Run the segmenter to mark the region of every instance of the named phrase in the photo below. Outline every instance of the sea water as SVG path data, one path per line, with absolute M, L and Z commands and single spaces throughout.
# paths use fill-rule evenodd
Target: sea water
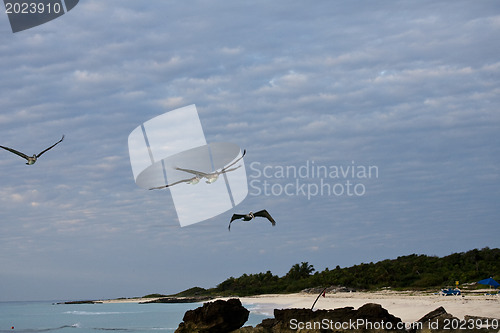
M 151 331 L 174 332 L 180 323 L 186 311 L 200 307 L 202 303 L 157 303 L 147 304 L 125 303 L 89 304 L 57 304 L 57 302 L 0 302 L 0 333 L 31 333 L 56 331 L 60 333 L 82 333 L 102 331 L 144 332 L 153 333 Z M 251 305 L 246 307 L 250 310 L 249 320 L 243 326 L 255 326 L 264 319 L 273 316 L 268 313 L 259 312 L 259 306 Z

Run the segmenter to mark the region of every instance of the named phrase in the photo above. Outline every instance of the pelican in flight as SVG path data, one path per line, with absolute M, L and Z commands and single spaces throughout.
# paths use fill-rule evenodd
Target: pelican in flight
M 63 141 L 64 137 L 64 134 L 61 139 L 57 142 L 51 146 L 47 148 L 41 152 L 32 156 L 29 156 L 23 153 L 11 148 L 3 146 L 0 146 L 0 148 L 2 148 L 11 152 L 27 160 L 27 165 L 31 165 L 35 163 L 39 157 L 43 155 L 46 152 L 51 149 L 58 144 Z
M 231 224 L 234 220 L 241 219 L 244 221 L 249 221 L 255 218 L 256 217 L 264 217 L 268 219 L 271 223 L 273 227 L 274 226 L 277 225 L 275 221 L 267 211 L 268 210 L 261 210 L 257 212 L 254 212 L 256 213 L 251 212 L 247 214 L 233 214 L 233 215 L 229 223 L 228 230 L 230 231 Z
M 233 171 L 241 167 L 241 165 L 233 168 L 229 168 L 241 160 L 246 154 L 246 150 L 244 150 L 242 156 L 236 160 L 232 163 L 218 171 L 210 173 L 206 173 L 199 171 L 189 169 L 185 169 L 177 167 L 174 169 L 178 170 L 193 174 L 194 176 L 190 178 L 180 180 L 176 182 L 169 184 L 150 188 L 150 190 L 157 189 L 161 189 L 175 185 L 180 183 L 197 184 L 201 179 L 205 178 L 208 185 L 216 181 L 221 174 Z

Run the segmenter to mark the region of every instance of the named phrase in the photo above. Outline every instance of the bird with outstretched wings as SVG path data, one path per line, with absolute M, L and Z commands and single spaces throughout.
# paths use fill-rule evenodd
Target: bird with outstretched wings
M 246 154 L 246 150 L 244 150 L 242 156 L 230 164 L 221 169 L 221 170 L 210 173 L 207 173 L 190 169 L 186 169 L 177 167 L 174 169 L 181 171 L 193 174 L 195 176 L 190 178 L 180 180 L 176 182 L 169 184 L 150 188 L 150 190 L 167 188 L 180 183 L 197 184 L 201 179 L 205 178 L 208 185 L 216 181 L 221 174 L 233 171 L 241 167 L 241 165 L 233 168 L 229 168 L 241 160 Z
M 15 154 L 27 160 L 27 165 L 31 165 L 35 163 L 39 157 L 43 155 L 46 152 L 54 147 L 58 144 L 63 141 L 65 136 L 63 135 L 61 139 L 57 142 L 56 143 L 37 154 L 32 155 L 34 156 L 29 156 L 23 153 L 11 148 L 3 146 L 0 146 L 0 148 L 2 148 Z
M 247 214 L 233 214 L 229 223 L 228 230 L 230 230 L 231 224 L 234 220 L 236 220 L 240 219 L 244 221 L 249 221 L 255 218 L 256 217 L 264 217 L 268 219 L 274 227 L 276 224 L 275 220 L 272 217 L 267 211 L 268 210 L 261 210 L 257 212 L 254 212 L 256 213 L 251 212 Z

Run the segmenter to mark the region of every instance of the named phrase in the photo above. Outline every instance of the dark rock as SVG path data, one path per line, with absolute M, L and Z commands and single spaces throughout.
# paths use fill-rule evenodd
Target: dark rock
M 483 317 L 479 316 L 474 316 L 466 315 L 464 318 L 465 322 L 471 323 L 472 321 L 477 326 L 481 325 L 482 327 L 489 328 L 496 328 L 500 327 L 500 318 Z
M 430 312 L 416 322 L 420 322 L 424 323 L 432 320 L 436 318 L 447 314 L 446 310 L 442 307 L 442 306 Z
M 140 302 L 139 304 L 161 303 L 191 303 L 204 302 L 213 299 L 213 297 L 209 296 L 194 296 L 192 297 L 163 297 L 155 300 Z
M 460 320 L 447 312 L 443 307 L 440 307 L 427 314 L 416 322 L 413 326 L 413 328 L 408 330 L 409 333 L 461 333 L 465 332 L 470 333 L 478 332 L 485 333 L 498 333 L 498 327 L 495 329 L 481 326 L 479 321 L 473 321 L 469 320 L 467 315 L 464 320 Z
M 313 311 L 309 309 L 274 309 L 274 319 L 266 319 L 252 330 L 246 327 L 235 332 L 241 333 L 258 332 L 266 333 L 287 332 L 354 332 L 391 332 L 395 333 L 399 332 L 404 333 L 405 329 L 397 330 L 398 322 L 402 326 L 401 319 L 391 315 L 388 311 L 378 304 L 368 303 L 356 310 L 352 307 L 347 307 L 330 310 L 319 310 Z
M 500 318 L 485 317 L 477 316 L 466 315 L 464 318 L 464 320 L 477 320 L 494 322 L 498 321 L 498 322 L 500 326 Z
M 179 326 L 175 332 L 178 333 L 225 333 L 233 331 L 242 327 L 244 323 L 248 320 L 249 311 L 243 307 L 239 299 L 230 299 L 227 301 L 219 300 L 203 304 L 203 306 L 196 309 L 187 311 L 184 316 L 183 321 Z
M 364 319 L 369 322 L 380 322 L 391 323 L 394 327 L 402 320 L 396 317 L 388 312 L 388 310 L 384 309 L 380 304 L 368 303 L 359 308 L 355 314 L 355 319 Z
M 447 313 L 447 311 L 443 307 L 439 307 L 434 310 L 430 312 L 413 324 L 413 327 L 409 329 L 409 333 L 429 333 L 433 332 L 435 333 L 439 332 L 443 332 L 446 322 L 450 322 L 458 319 Z M 448 328 L 448 333 L 451 331 Z
M 251 333 L 262 332 L 266 332 L 261 330 L 260 330 L 251 326 L 246 326 L 232 332 L 235 333 Z
M 261 323 L 257 325 L 258 329 L 259 327 L 261 328 L 265 331 L 268 331 L 272 329 L 276 324 L 276 320 L 273 318 L 267 318 L 269 319 L 264 319 Z

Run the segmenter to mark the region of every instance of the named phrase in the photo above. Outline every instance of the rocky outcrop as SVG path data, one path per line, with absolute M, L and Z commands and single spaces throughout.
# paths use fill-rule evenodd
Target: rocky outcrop
M 248 320 L 249 311 L 244 308 L 238 299 L 231 299 L 225 302 L 220 300 L 214 302 L 206 303 L 201 307 L 186 312 L 183 321 L 175 332 L 180 333 L 217 333 L 285 333 L 292 332 L 307 333 L 318 332 L 325 333 L 330 332 L 339 333 L 343 332 L 360 333 L 462 333 L 466 332 L 483 333 L 498 333 L 499 319 L 466 316 L 462 321 L 450 314 L 442 307 L 435 309 L 414 323 L 404 323 L 398 318 L 391 314 L 379 304 L 369 303 L 362 306 L 358 309 L 347 307 L 330 310 L 290 309 L 274 309 L 274 318 L 265 319 L 255 327 L 240 327 Z M 486 328 L 487 323 L 495 325 Z
M 70 301 L 59 303 L 56 304 L 96 304 L 97 302 L 90 300 L 85 300 L 81 301 Z
M 316 332 L 367 332 L 380 333 L 385 332 L 400 333 L 407 332 L 403 329 L 397 329 L 398 325 L 402 327 L 401 319 L 392 315 L 379 304 L 368 303 L 356 310 L 352 307 L 347 307 L 330 310 L 319 310 L 313 311 L 309 309 L 290 309 L 274 310 L 274 318 L 265 320 L 254 328 L 245 327 L 236 331 L 237 333 L 256 332 L 268 333 L 283 332 L 299 332 L 303 333 Z
M 304 333 L 325 332 L 380 333 L 386 332 L 399 333 L 462 333 L 466 332 L 497 333 L 499 327 L 480 327 L 478 319 L 473 325 L 471 321 L 467 322 L 468 316 L 462 321 L 448 313 L 442 306 L 429 313 L 414 323 L 403 323 L 400 318 L 393 316 L 379 304 L 368 303 L 356 310 L 352 307 L 348 307 L 331 310 L 292 309 L 274 310 L 274 318 L 265 320 L 255 327 L 243 327 L 233 333 L 274 333 L 297 332 Z M 492 318 L 482 318 L 483 322 L 495 323 Z
M 178 333 L 227 333 L 241 328 L 248 319 L 249 311 L 243 307 L 239 299 L 230 299 L 227 301 L 219 300 L 203 304 L 203 306 L 196 309 L 187 311 L 184 316 L 183 321 L 179 326 L 175 332 Z
M 476 317 L 465 316 L 464 320 L 461 320 L 448 313 L 443 307 L 439 307 L 418 320 L 408 331 L 410 333 L 451 333 L 455 332 L 486 333 L 497 333 L 500 320 L 496 320 L 491 318 L 484 318 L 480 320 Z
M 139 304 L 160 303 L 189 303 L 204 302 L 213 299 L 213 297 L 209 296 L 194 296 L 192 297 L 164 297 L 149 301 L 139 302 Z

